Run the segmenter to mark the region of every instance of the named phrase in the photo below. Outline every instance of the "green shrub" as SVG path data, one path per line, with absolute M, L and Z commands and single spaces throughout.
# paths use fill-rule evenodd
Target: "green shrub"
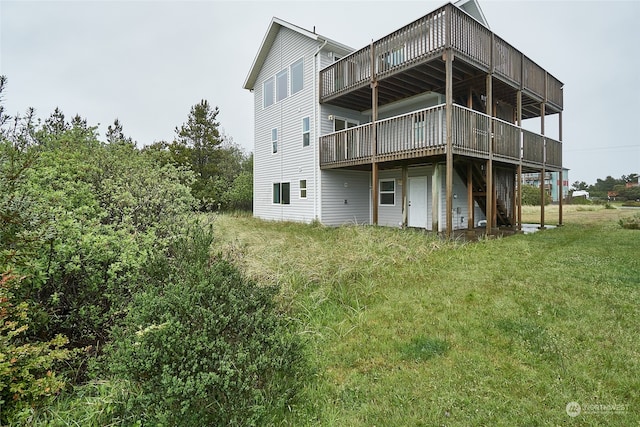
M 627 218 L 619 219 L 619 223 L 622 228 L 640 230 L 640 213 L 636 213 L 635 215 Z
M 522 185 L 522 205 L 539 206 L 540 204 L 540 188 L 536 186 L 528 185 Z M 545 193 L 545 205 L 551 204 L 551 198 L 549 194 Z
M 63 348 L 69 340 L 60 335 L 46 342 L 29 342 L 24 339 L 25 334 L 29 327 L 29 306 L 24 302 L 15 302 L 15 291 L 19 286 L 21 278 L 9 273 L 2 273 L 0 280 L 0 426 L 7 422 L 14 424 L 19 421 L 22 412 L 29 412 L 28 408 L 44 399 L 57 393 L 65 386 L 64 378 L 58 376 L 53 369 L 56 363 L 70 358 L 72 352 Z
M 575 205 L 589 205 L 593 204 L 593 202 L 585 197 L 571 197 L 570 200 L 570 204 Z
M 622 204 L 622 206 L 627 207 L 640 207 L 640 202 L 636 201 L 627 201 Z
M 114 342 L 107 351 L 106 364 L 115 377 L 132 380 L 142 391 L 132 406 L 142 419 L 154 423 L 188 426 L 215 425 L 254 425 L 271 411 L 282 410 L 294 395 L 304 372 L 304 360 L 300 337 L 291 331 L 287 319 L 277 312 L 273 298 L 276 291 L 273 287 L 261 287 L 243 277 L 235 267 L 221 258 L 212 258 L 209 251 L 213 239 L 211 230 L 194 229 L 188 235 L 174 242 L 167 253 L 153 258 L 147 265 L 145 288 L 134 298 L 122 327 L 114 330 Z

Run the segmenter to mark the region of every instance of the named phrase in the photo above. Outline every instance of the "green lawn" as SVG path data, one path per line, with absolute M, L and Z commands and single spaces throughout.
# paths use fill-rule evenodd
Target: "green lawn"
M 260 221 L 248 217 L 216 216 L 215 225 L 219 246 L 251 276 L 263 283 L 279 284 L 281 304 L 299 324 L 300 332 L 307 338 L 314 371 L 300 401 L 287 413 L 285 424 L 339 426 L 476 426 L 637 425 L 640 418 L 640 342 L 637 335 L 640 322 L 640 231 L 620 229 L 616 220 L 633 212 L 587 207 L 565 207 L 565 227 L 524 235 L 470 243 L 441 241 L 434 235 L 405 230 L 360 226 L 333 228 L 311 225 Z M 568 417 L 566 407 L 569 402 L 579 402 L 583 411 L 576 417 Z M 525 218 L 536 216 L 535 207 L 524 213 Z

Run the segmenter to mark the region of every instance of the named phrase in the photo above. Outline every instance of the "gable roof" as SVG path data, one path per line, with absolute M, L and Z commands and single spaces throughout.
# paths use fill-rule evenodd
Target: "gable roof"
M 461 9 L 474 18 L 486 27 L 489 28 L 489 25 L 479 4 L 477 0 L 459 0 L 453 4 Z
M 320 43 L 325 43 L 341 55 L 345 55 L 354 51 L 354 49 L 350 47 L 297 26 L 275 17 L 273 17 L 256 56 L 254 60 L 244 84 L 242 88 L 250 90 L 254 87 L 257 77 L 277 35 L 281 28 L 287 28 Z

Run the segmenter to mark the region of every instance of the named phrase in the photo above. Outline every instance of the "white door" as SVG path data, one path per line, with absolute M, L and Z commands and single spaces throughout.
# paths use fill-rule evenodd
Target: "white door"
M 427 177 L 410 177 L 408 180 L 408 226 L 412 227 L 427 228 Z

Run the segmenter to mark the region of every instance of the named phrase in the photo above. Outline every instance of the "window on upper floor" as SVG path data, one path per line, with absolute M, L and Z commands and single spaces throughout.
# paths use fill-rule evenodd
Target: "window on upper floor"
M 271 77 L 264 82 L 263 87 L 263 107 L 268 107 L 274 103 L 274 90 L 275 88 L 274 83 L 274 79 L 275 78 Z
M 276 75 L 276 102 L 281 101 L 287 97 L 288 93 L 288 70 L 284 69 Z
M 338 131 L 358 126 L 358 122 L 347 119 L 339 118 L 335 118 L 334 121 L 334 131 Z
M 395 179 L 390 179 L 386 180 L 379 180 L 379 205 L 387 205 L 391 206 L 395 205 Z
M 300 59 L 291 65 L 291 95 L 292 95 L 302 90 L 304 85 L 304 60 Z
M 310 121 L 309 117 L 306 117 L 302 119 L 302 139 L 303 147 L 306 147 L 310 145 Z
M 273 128 L 271 132 L 272 152 L 273 153 L 277 153 L 278 151 L 278 130 L 277 128 Z

